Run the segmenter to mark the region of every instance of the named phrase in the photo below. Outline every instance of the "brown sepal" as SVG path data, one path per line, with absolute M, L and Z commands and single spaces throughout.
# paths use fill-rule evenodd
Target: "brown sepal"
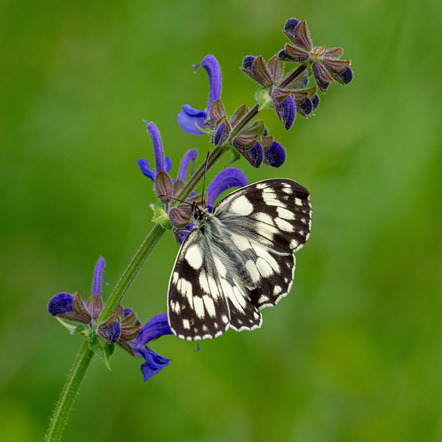
M 350 60 L 340 60 L 324 57 L 322 61 L 322 64 L 330 71 L 334 73 L 338 73 L 342 72 L 348 68 L 350 64 Z
M 137 318 L 137 317 L 134 311 L 133 311 L 123 319 L 122 319 L 121 323 L 122 327 L 128 327 L 135 326 L 135 325 Z
M 268 72 L 269 72 L 274 84 L 278 84 L 282 76 L 283 72 L 283 62 L 279 59 L 278 59 L 277 55 L 275 55 L 268 61 L 267 66 Z
M 182 180 L 178 180 L 178 178 L 173 184 L 172 186 L 173 190 L 173 196 L 175 197 L 180 194 L 183 189 L 184 189 L 185 184 Z
M 261 55 L 260 55 L 255 58 L 255 59 L 253 63 L 253 67 L 254 79 L 260 84 L 264 87 L 270 87 L 273 83 L 272 79 L 268 71 L 265 63 Z
M 297 43 L 300 47 L 308 51 L 311 51 L 312 47 L 312 42 L 310 37 L 308 28 L 305 20 L 301 20 L 297 26 L 296 26 L 294 34 L 295 36 L 295 44 Z
M 284 90 L 279 88 L 275 88 L 272 92 L 272 97 L 274 101 L 279 102 L 283 101 L 287 96 L 291 95 L 291 92 L 287 90 Z
M 251 147 L 257 142 L 260 137 L 257 135 L 253 135 L 249 136 L 236 136 L 232 142 L 233 146 L 240 151 L 244 151 L 243 150 Z
M 230 120 L 232 127 L 235 127 L 242 119 L 247 113 L 248 112 L 248 108 L 246 104 L 244 104 L 242 105 L 236 109 L 232 116 Z
M 262 120 L 257 120 L 252 124 L 245 129 L 245 130 L 241 131 L 241 136 L 247 137 L 256 135 L 260 135 L 263 133 L 264 129 L 264 121 Z
M 226 117 L 225 109 L 220 99 L 218 99 L 213 102 L 209 112 L 209 117 L 206 121 L 205 123 L 207 127 L 211 129 L 215 129 L 218 125 L 218 123 L 222 118 Z
M 207 194 L 205 191 L 203 196 L 201 193 L 194 195 L 186 200 L 188 203 L 192 204 L 195 202 L 198 206 L 202 206 L 205 207 L 207 198 Z
M 286 43 L 285 46 L 285 51 L 288 57 L 289 56 L 293 61 L 298 62 L 304 62 L 308 60 L 309 58 L 309 53 L 305 50 L 301 48 Z
M 76 321 L 84 323 L 89 324 L 92 318 L 90 314 L 84 305 L 80 295 L 77 291 L 73 296 L 74 300 L 74 308 L 77 314 L 76 315 Z
M 93 294 L 87 301 L 87 309 L 91 315 L 92 319 L 97 320 L 100 315 L 103 308 L 103 304 L 101 296 L 97 295 L 98 294 Z
M 260 143 L 263 149 L 265 150 L 269 148 L 272 144 L 274 140 L 274 137 L 272 136 L 267 136 L 265 137 L 261 137 L 261 139 Z
M 292 96 L 295 102 L 300 103 L 304 101 L 305 99 L 309 97 L 309 95 L 307 91 L 297 91 L 292 94 Z
M 169 214 L 170 224 L 174 227 L 182 228 L 191 222 L 192 206 L 183 204 L 173 208 L 169 210 Z
M 333 58 L 337 59 L 341 57 L 344 51 L 342 47 L 338 47 L 336 48 L 332 48 L 325 50 L 324 54 L 324 57 Z
M 228 139 L 231 129 L 229 122 L 226 116 L 223 116 L 217 123 L 211 135 L 211 144 L 217 145 L 221 145 Z M 217 143 L 215 143 L 215 138 L 218 134 L 218 130 L 221 124 L 223 124 L 224 122 L 224 128 Z
M 317 88 L 318 87 L 314 86 L 307 89 L 304 89 L 302 92 L 308 93 L 307 94 L 309 98 L 313 98 L 314 94 L 315 95 Z
M 119 339 L 118 344 L 118 345 L 130 354 L 130 355 L 135 357 L 135 353 L 134 355 L 132 348 L 126 343 L 128 342 L 120 341 Z
M 331 83 L 334 81 L 333 77 L 331 76 L 323 65 L 318 62 L 316 62 L 312 64 L 312 70 L 315 77 L 321 81 L 317 83 L 322 92 L 326 92 L 326 89 L 322 88 L 320 83 L 321 82 L 326 84 Z
M 169 175 L 165 171 L 161 171 L 157 173 L 155 180 L 155 186 L 156 192 L 159 198 L 162 203 L 169 202 L 172 195 L 172 181 Z
M 121 327 L 120 336 L 119 340 L 127 341 L 131 340 L 137 336 L 141 327 L 140 325 L 136 326 L 137 325 L 130 327 Z

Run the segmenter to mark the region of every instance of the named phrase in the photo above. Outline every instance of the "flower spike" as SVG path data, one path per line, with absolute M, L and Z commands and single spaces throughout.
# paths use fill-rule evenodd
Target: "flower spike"
M 87 301 L 83 301 L 79 293 L 75 293 L 73 296 L 67 293 L 59 293 L 52 298 L 47 306 L 50 314 L 58 318 L 69 330 L 83 334 L 89 341 L 90 346 L 97 354 L 103 358 L 108 366 L 108 360 L 113 350 L 113 344 L 117 344 L 132 356 L 144 358 L 146 362 L 141 368 L 145 381 L 157 373 L 168 364 L 170 360 L 159 355 L 148 348 L 145 344 L 150 341 L 171 332 L 167 324 L 167 317 L 165 313 L 154 317 L 142 327 L 135 314 L 131 309 L 119 306 L 114 314 L 104 322 L 97 325 L 97 320 L 103 311 L 104 305 L 101 296 L 101 285 L 106 260 L 100 257 L 95 267 L 93 283 L 92 294 Z M 72 321 L 75 325 L 64 321 Z
M 101 283 L 105 265 L 105 261 L 104 258 L 100 257 L 97 263 L 95 268 L 94 275 L 92 293 L 94 295 L 101 295 Z
M 183 109 L 178 113 L 177 121 L 180 127 L 187 133 L 200 135 L 205 133 L 200 129 L 206 129 L 205 122 L 209 116 L 210 109 L 213 103 L 220 98 L 221 92 L 221 86 L 222 82 L 221 77 L 221 72 L 219 64 L 216 58 L 212 55 L 207 55 L 198 65 L 194 66 L 194 71 L 200 66 L 206 70 L 209 78 L 209 101 L 205 110 L 199 110 L 194 108 L 187 104 L 182 106 Z
M 196 150 L 194 149 L 190 149 L 192 150 L 187 151 L 184 156 L 182 161 L 180 167 L 177 180 L 179 180 L 185 182 L 187 178 L 187 172 L 190 162 L 194 163 L 198 155 Z
M 342 47 L 327 49 L 323 46 L 317 47 L 313 47 L 307 25 L 305 20 L 289 19 L 286 23 L 283 32 L 290 39 L 293 44 L 286 44 L 284 49 L 277 54 L 280 60 L 299 63 L 310 64 L 315 81 L 321 92 L 325 93 L 332 82 L 337 81 L 342 84 L 347 84 L 352 80 L 353 76 L 352 70 L 349 67 L 351 63 L 349 60 L 339 60 L 343 52 Z

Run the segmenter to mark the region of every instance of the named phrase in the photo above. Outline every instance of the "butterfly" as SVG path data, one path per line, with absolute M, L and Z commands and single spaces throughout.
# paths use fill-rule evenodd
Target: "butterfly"
M 168 316 L 170 329 L 177 337 L 187 340 L 200 340 L 218 337 L 230 328 L 237 331 L 258 329 L 262 323 L 261 309 L 276 305 L 291 289 L 295 268 L 295 252 L 301 248 L 309 237 L 311 229 L 311 208 L 309 191 L 291 179 L 269 179 L 243 187 L 227 195 L 210 212 L 194 203 L 192 207 L 192 216 L 195 226 L 184 241 L 178 253 L 170 279 L 168 291 Z

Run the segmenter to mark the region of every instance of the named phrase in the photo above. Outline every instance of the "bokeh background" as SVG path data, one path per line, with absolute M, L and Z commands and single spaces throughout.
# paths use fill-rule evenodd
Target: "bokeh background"
M 244 55 L 261 54 L 267 59 L 287 42 L 281 31 L 287 17 L 306 18 L 315 44 L 345 47 L 344 58 L 351 58 L 356 79 L 347 87 L 333 85 L 310 120 L 299 118 L 288 133 L 270 110 L 264 116 L 269 127 L 288 152 L 288 162 L 280 169 L 253 169 L 241 159 L 240 164 L 251 181 L 277 176 L 294 178 L 310 189 L 314 210 L 313 233 L 307 246 L 298 255 L 298 267 L 292 293 L 273 309 L 264 310 L 264 327 L 252 333 L 228 332 L 219 339 L 202 343 L 202 353 L 194 353 L 195 345 L 167 336 L 151 344 L 154 350 L 173 359 L 169 367 L 145 384 L 136 361 L 117 348 L 109 372 L 97 357 L 92 361 L 64 435 L 64 440 L 241 441 L 442 441 L 442 406 L 441 175 L 440 55 L 441 3 L 436 1 L 301 2 L 280 0 L 207 2 L 192 0 L 110 2 L 73 0 L 37 2 L 4 0 L 0 5 L 0 268 L 0 439 L 7 441 L 40 441 L 69 369 L 81 344 L 81 337 L 69 335 L 47 312 L 47 301 L 59 291 L 89 295 L 94 264 L 101 254 L 107 261 L 107 296 L 151 227 L 149 204 L 155 200 L 150 183 L 136 167 L 137 158 L 153 159 L 152 146 L 141 119 L 156 121 L 175 167 L 187 148 L 196 147 L 204 159 L 208 146 L 207 138 L 184 134 L 175 122 L 182 103 L 205 108 L 208 92 L 205 71 L 192 72 L 192 65 L 212 52 L 223 68 L 223 98 L 229 113 L 244 102 L 252 106 L 255 85 L 238 70 Z M 142 322 L 165 310 L 168 278 L 177 250 L 172 235 L 165 235 L 127 293 L 124 303 L 136 310 Z

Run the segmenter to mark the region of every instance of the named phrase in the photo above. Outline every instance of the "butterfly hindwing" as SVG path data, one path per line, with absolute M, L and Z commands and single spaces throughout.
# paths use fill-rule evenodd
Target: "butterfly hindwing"
M 289 292 L 293 281 L 295 262 L 293 252 L 301 248 L 309 236 L 311 224 L 311 209 L 308 191 L 293 180 L 273 179 L 259 182 L 237 190 L 223 199 L 199 226 L 192 231 L 181 246 L 169 283 L 168 315 L 171 329 L 178 337 L 189 340 L 196 340 L 218 337 L 230 327 L 238 331 L 260 327 L 262 320 L 259 309 L 274 305 Z

